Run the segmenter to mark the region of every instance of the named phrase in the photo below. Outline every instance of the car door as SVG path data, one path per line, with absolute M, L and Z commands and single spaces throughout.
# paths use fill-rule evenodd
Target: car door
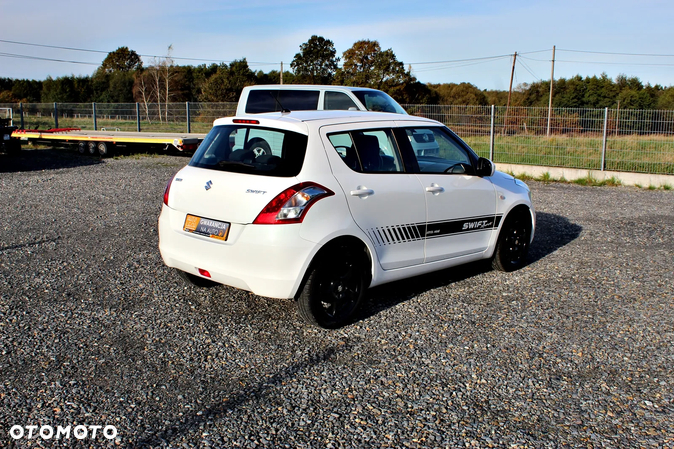
M 489 178 L 475 175 L 476 156 L 454 135 L 443 127 L 416 127 L 398 131 L 399 140 L 410 146 L 419 166 L 417 176 L 422 186 L 427 207 L 427 222 L 425 248 L 425 263 L 474 254 L 478 255 L 486 250 L 501 218 L 496 215 L 496 191 Z
M 403 161 L 390 128 L 380 123 L 376 129 L 347 125 L 323 127 L 321 133 L 333 173 L 343 190 L 352 216 L 356 224 L 370 239 L 382 268 L 386 270 L 423 264 L 426 214 L 424 194 L 418 179 L 413 173 L 406 173 Z

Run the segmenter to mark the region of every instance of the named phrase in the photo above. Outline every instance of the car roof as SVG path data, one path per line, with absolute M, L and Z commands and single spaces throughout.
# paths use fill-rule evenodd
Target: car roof
M 253 117 L 249 115 L 222 118 L 215 121 L 214 126 L 234 123 L 234 120 L 251 121 L 258 121 L 259 125 L 297 131 L 307 135 L 309 126 L 313 128 L 323 126 L 356 123 L 396 122 L 400 123 L 407 122 L 416 122 L 425 126 L 444 126 L 442 123 L 422 117 L 381 112 L 340 110 L 326 110 L 312 111 L 274 112 L 257 114 Z
M 365 90 L 370 91 L 375 91 L 379 92 L 379 90 L 370 88 L 361 87 L 330 85 L 293 84 L 271 84 L 269 85 L 258 85 L 246 86 L 245 89 L 250 90 L 330 90 L 353 91 L 361 91 Z

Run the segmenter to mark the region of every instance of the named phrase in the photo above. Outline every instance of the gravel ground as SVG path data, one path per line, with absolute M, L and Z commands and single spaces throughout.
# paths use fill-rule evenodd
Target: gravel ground
M 485 264 L 475 264 L 372 289 L 357 322 L 337 331 L 324 331 L 301 323 L 291 301 L 271 300 L 223 286 L 205 291 L 185 284 L 161 262 L 157 246 L 156 222 L 166 181 L 188 159 L 177 156 L 130 157 L 100 161 L 68 151 L 30 150 L 15 158 L 0 154 L 0 446 L 19 447 L 316 447 L 522 447 L 674 447 L 674 192 L 530 182 L 539 218 L 529 266 L 511 274 L 491 271 Z M 116 426 L 117 437 L 76 439 L 11 438 L 9 429 L 13 426 Z

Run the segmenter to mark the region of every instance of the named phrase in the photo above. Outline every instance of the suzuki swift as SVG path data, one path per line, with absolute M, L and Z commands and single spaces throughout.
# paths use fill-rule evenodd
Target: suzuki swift
M 535 215 L 529 188 L 524 183 L 496 170 L 489 160 L 479 157 L 444 124 L 424 118 L 396 114 L 352 111 L 304 111 L 218 119 L 186 167 L 180 170 L 166 185 L 159 222 L 159 249 L 166 265 L 175 268 L 183 279 L 198 286 L 224 284 L 269 297 L 296 299 L 299 315 L 309 323 L 329 329 L 349 323 L 369 287 L 482 259 L 491 259 L 494 269 L 511 271 L 524 266 L 535 227 Z

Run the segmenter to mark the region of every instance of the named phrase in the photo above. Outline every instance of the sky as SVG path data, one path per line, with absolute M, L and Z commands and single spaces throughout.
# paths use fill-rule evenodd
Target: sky
M 227 62 L 245 57 L 254 71 L 279 70 L 282 61 L 286 70 L 300 46 L 314 34 L 332 40 L 339 56 L 360 39 L 377 40 L 383 49 L 391 49 L 419 81 L 426 83 L 471 83 L 482 89 L 508 90 L 514 52 L 518 53 L 513 85 L 551 79 L 552 46 L 556 46 L 554 79 L 606 74 L 613 79 L 620 74 L 639 77 L 644 84 L 674 85 L 674 3 L 670 0 L 539 0 L 481 0 L 369 1 L 273 0 L 217 1 L 195 0 L 117 0 L 113 2 L 74 0 L 0 0 L 0 77 L 38 79 L 63 76 L 92 74 L 110 51 L 125 45 L 143 56 L 145 66 L 152 63 L 152 56 L 167 56 L 170 44 L 175 62 L 180 65 Z

